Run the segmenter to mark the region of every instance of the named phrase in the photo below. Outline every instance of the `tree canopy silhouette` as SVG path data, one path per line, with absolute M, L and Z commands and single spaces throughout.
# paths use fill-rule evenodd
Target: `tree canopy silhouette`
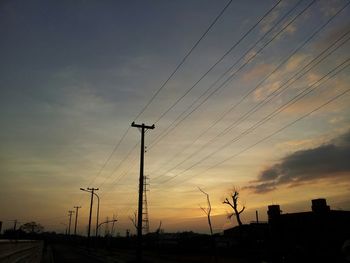
M 33 221 L 34 222 L 30 222 L 23 224 L 20 228 L 21 230 L 27 233 L 39 233 L 43 232 L 44 228 L 43 226 L 38 223 L 37 223 Z

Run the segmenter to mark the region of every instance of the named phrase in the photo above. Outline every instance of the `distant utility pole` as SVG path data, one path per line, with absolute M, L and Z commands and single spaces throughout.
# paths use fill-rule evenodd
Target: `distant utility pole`
M 71 223 L 72 214 L 75 212 L 71 210 L 68 211 L 69 215 L 68 213 L 69 217 L 69 222 L 68 235 L 70 235 Z
M 139 189 L 138 210 L 138 214 L 137 235 L 137 256 L 138 262 L 142 262 L 142 224 L 143 202 L 143 196 L 144 176 L 144 153 L 145 149 L 144 144 L 144 138 L 145 130 L 151 129 L 155 129 L 155 125 L 149 126 L 145 125 L 144 123 L 140 124 L 135 124 L 135 122 L 132 122 L 131 126 L 139 128 L 141 132 L 141 143 L 140 170 L 139 185 Z
M 76 208 L 75 216 L 76 214 L 75 220 L 74 235 L 76 235 L 77 224 L 78 220 L 78 211 L 80 207 L 81 209 L 81 206 L 74 206 L 75 210 Z
M 80 190 L 85 191 L 91 193 L 90 211 L 89 216 L 88 234 L 88 242 L 90 242 L 90 238 L 91 224 L 92 209 L 93 203 L 93 197 L 95 193 L 94 192 L 94 191 L 98 191 L 100 189 L 96 188 L 91 188 L 83 189 L 85 188 L 80 188 Z

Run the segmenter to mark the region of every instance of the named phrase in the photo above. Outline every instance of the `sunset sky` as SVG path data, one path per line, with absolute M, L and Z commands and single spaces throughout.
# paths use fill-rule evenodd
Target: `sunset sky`
M 68 221 L 68 211 L 79 204 L 79 233 L 86 234 L 90 196 L 78 188 L 95 187 L 101 199 L 100 222 L 114 216 L 118 219 L 117 232 L 124 235 L 126 229 L 134 230 L 129 218 L 137 208 L 140 146 L 140 131 L 129 126 L 133 122 L 156 126 L 146 133 L 145 173 L 149 178 L 148 207 L 151 231 L 156 229 L 161 219 L 164 231 L 192 231 L 208 232 L 205 216 L 200 207 L 206 207 L 206 199 L 198 187 L 210 194 L 214 228 L 216 233 L 237 223 L 226 218 L 229 207 L 221 203 L 234 187 L 240 188 L 240 199 L 246 210 L 242 219 L 245 224 L 255 219 L 255 210 L 259 211 L 260 219 L 266 220 L 267 205 L 280 204 L 284 213 L 311 210 L 311 199 L 325 197 L 332 209 L 350 210 L 350 1 L 344 0 L 223 1 L 208 0 L 152 1 L 4 1 L 0 2 L 0 124 L 0 218 L 4 229 L 12 227 L 14 218 L 23 223 L 33 221 L 41 223 L 46 230 L 63 231 Z

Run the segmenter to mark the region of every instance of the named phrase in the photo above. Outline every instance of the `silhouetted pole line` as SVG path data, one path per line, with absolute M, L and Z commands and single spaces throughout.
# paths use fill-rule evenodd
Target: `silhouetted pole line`
M 71 222 L 72 214 L 75 212 L 71 210 L 68 211 L 69 219 L 69 224 L 68 231 L 68 235 L 70 235 L 71 226 Z
M 144 135 L 146 130 L 155 128 L 154 123 L 152 126 L 148 126 L 143 123 L 141 124 L 135 124 L 135 122 L 132 122 L 131 127 L 135 127 L 140 129 L 141 133 L 141 140 L 140 161 L 140 170 L 139 185 L 139 189 L 138 210 L 138 214 L 137 235 L 137 256 L 138 262 L 142 262 L 142 220 L 143 204 L 143 200 L 144 178 L 144 150 L 145 152 L 144 143 Z
M 81 209 L 81 206 L 74 206 L 75 210 L 76 208 L 75 217 L 75 222 L 74 231 L 74 235 L 76 235 L 77 224 L 78 220 L 78 211 L 80 207 Z
M 91 224 L 92 209 L 93 205 L 93 198 L 94 194 L 97 195 L 93 192 L 100 190 L 97 188 L 91 188 L 83 189 L 85 188 L 80 188 L 80 190 L 91 193 L 90 209 L 89 216 L 88 233 L 88 247 L 90 244 L 90 240 Z

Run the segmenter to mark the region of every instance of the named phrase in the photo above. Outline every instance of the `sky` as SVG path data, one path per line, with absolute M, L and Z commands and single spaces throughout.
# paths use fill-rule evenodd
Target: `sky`
M 211 201 L 214 231 L 219 232 L 237 223 L 226 218 L 231 209 L 222 202 L 235 188 L 240 190 L 240 205 L 247 207 L 241 218 L 245 224 L 255 220 L 255 211 L 259 212 L 260 220 L 267 220 L 267 205 L 280 203 L 283 213 L 311 210 L 311 198 L 325 198 L 332 209 L 350 210 L 350 114 L 349 70 L 350 6 L 347 0 L 217 1 L 212 0 L 170 1 L 6 1 L 0 2 L 0 122 L 0 182 L 1 188 L 0 207 L 3 229 L 11 227 L 15 219 L 22 223 L 35 220 L 50 231 L 63 232 L 68 224 L 68 211 L 79 205 L 78 233 L 86 234 L 90 195 L 79 188 L 95 187 L 100 198 L 100 221 L 117 218 L 116 232 L 124 236 L 126 229 L 135 230 L 130 219 L 137 208 L 140 147 L 140 131 L 130 126 L 133 121 L 156 126 L 145 133 L 145 174 L 148 178 L 147 195 L 150 230 L 154 231 L 161 221 L 165 232 L 188 231 L 208 232 L 206 217 L 200 207 L 206 207 L 206 197 L 198 188 L 208 193 Z M 93 225 L 96 219 L 96 198 L 93 213 Z

